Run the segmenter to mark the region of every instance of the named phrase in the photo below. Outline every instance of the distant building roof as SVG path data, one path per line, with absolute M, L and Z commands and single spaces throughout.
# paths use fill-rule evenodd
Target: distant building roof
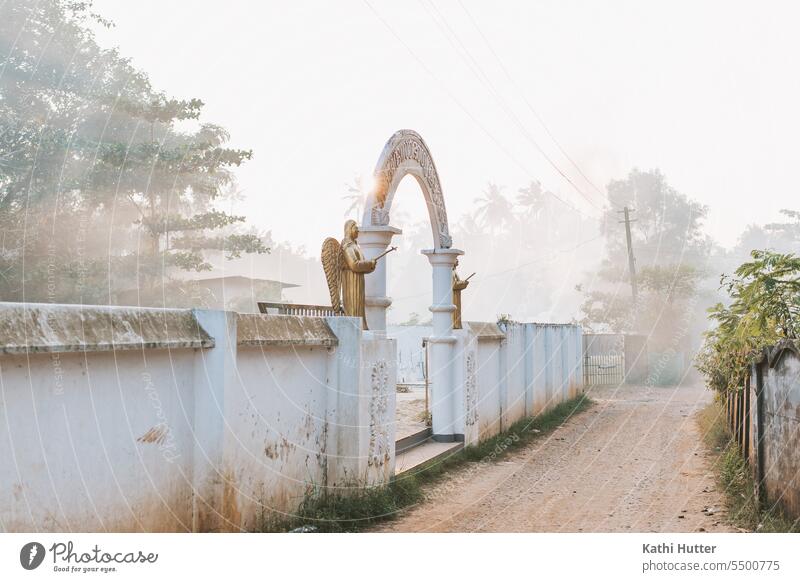
M 300 285 L 275 280 L 249 277 L 237 275 L 233 275 L 229 276 L 223 276 L 197 277 L 186 279 L 188 281 L 194 281 L 210 283 L 219 281 L 223 282 L 227 281 L 234 282 L 243 282 L 248 281 L 256 283 L 271 283 L 280 285 L 281 289 L 300 287 Z

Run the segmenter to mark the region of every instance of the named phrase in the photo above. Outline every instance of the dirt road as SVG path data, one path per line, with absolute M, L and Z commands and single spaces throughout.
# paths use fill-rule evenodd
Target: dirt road
M 590 409 L 572 418 L 552 433 L 495 463 L 470 463 L 428 489 L 425 502 L 379 529 L 383 531 L 490 532 L 659 532 L 736 531 L 724 519 L 723 502 L 710 467 L 710 457 L 701 438 L 695 416 L 710 400 L 711 394 L 702 387 L 652 388 L 626 386 L 596 388 L 588 393 L 597 403 Z

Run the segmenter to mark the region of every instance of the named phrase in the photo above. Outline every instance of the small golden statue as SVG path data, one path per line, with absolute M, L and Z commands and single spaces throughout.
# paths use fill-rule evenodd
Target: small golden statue
M 321 258 L 330 294 L 332 307 L 337 313 L 362 318 L 362 329 L 368 329 L 365 312 L 365 294 L 364 275 L 374 271 L 378 260 L 390 252 L 394 251 L 397 247 L 392 247 L 373 259 L 365 259 L 357 240 L 359 232 L 356 221 L 348 220 L 344 227 L 344 237 L 341 243 L 331 237 L 326 238 L 322 246 Z
M 459 265 L 457 258 L 453 266 L 452 277 L 453 305 L 455 305 L 455 309 L 453 312 L 453 329 L 462 329 L 462 308 L 461 293 L 468 285 L 470 280 L 476 273 L 472 273 L 470 276 L 463 280 L 459 278 L 456 269 Z

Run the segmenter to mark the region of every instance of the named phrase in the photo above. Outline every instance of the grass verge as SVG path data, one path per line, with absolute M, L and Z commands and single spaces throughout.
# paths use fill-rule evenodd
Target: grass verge
M 469 446 L 439 462 L 414 473 L 402 475 L 387 485 L 378 487 L 352 487 L 347 494 L 333 493 L 322 488 L 316 488 L 307 495 L 294 516 L 288 518 L 284 516 L 277 517 L 263 516 L 257 531 L 266 532 L 284 532 L 303 527 L 308 531 L 329 532 L 353 532 L 362 530 L 377 523 L 395 518 L 402 511 L 424 500 L 423 487 L 440 479 L 448 472 L 471 463 L 490 463 L 550 433 L 570 417 L 589 408 L 593 403 L 588 396 L 582 395 L 563 403 L 538 416 L 518 421 L 507 430 L 474 446 Z
M 752 471 L 726 425 L 724 411 L 720 403 L 716 401 L 701 411 L 698 421 L 706 444 L 714 454 L 714 464 L 718 485 L 724 493 L 727 510 L 727 521 L 736 527 L 755 532 L 776 533 L 800 532 L 800 521 L 794 521 L 784 516 L 777 507 L 764 508 L 755 494 L 755 489 Z

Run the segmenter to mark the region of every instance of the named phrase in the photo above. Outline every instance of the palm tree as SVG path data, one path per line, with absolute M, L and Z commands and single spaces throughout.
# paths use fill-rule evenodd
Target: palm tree
M 458 222 L 456 227 L 457 237 L 460 240 L 472 239 L 480 236 L 486 234 L 485 232 L 476 220 L 474 214 L 469 213 L 465 213 Z
M 344 214 L 344 216 L 352 216 L 354 213 L 358 218 L 362 214 L 367 195 L 365 188 L 365 180 L 361 175 L 355 177 L 353 184 L 345 184 L 348 193 L 341 198 L 344 200 L 349 201 L 349 205 Z
M 546 197 L 547 193 L 542 188 L 541 183 L 538 181 L 531 181 L 529 186 L 518 189 L 517 204 L 526 209 L 526 213 L 529 218 L 538 219 L 545 208 L 547 202 Z
M 477 206 L 475 212 L 476 218 L 483 228 L 491 232 L 494 232 L 510 223 L 513 219 L 512 204 L 502 193 L 503 187 L 490 182 L 482 196 L 475 199 Z

